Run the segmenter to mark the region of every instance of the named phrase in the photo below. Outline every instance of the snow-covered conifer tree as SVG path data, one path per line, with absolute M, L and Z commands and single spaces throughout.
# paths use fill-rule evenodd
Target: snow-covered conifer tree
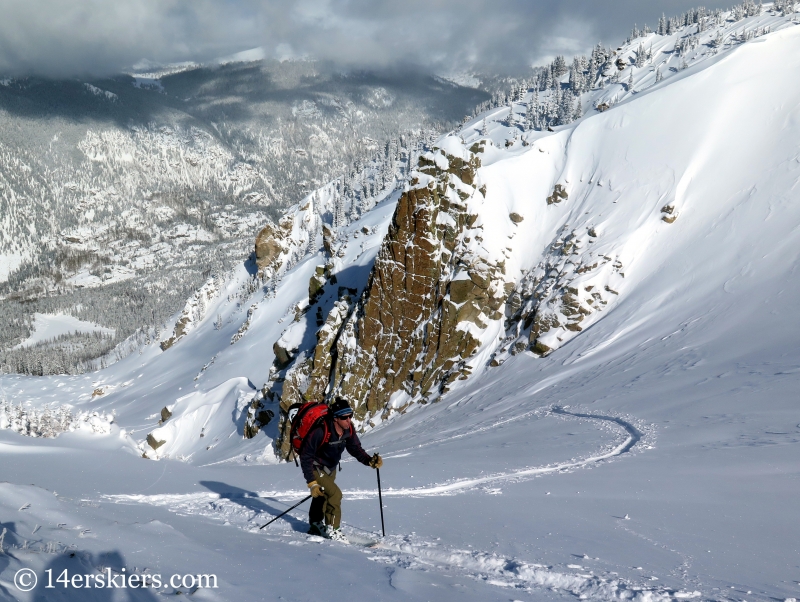
M 559 125 L 564 125 L 569 123 L 572 121 L 574 113 L 574 106 L 572 100 L 574 96 L 568 93 L 563 93 L 560 97 L 557 110 L 557 120 Z
M 553 77 L 555 81 L 556 80 L 566 73 L 568 69 L 565 58 L 559 54 L 554 60 L 552 64 Z
M 529 102 L 526 117 L 527 129 L 537 129 L 540 127 L 539 118 L 540 103 L 538 90 L 535 89 L 533 98 L 531 102 Z
M 640 42 L 636 53 L 635 66 L 639 68 L 643 67 L 645 63 L 646 57 L 646 51 L 644 47 L 643 43 Z
M 583 75 L 583 71 L 580 59 L 576 56 L 573 60 L 572 67 L 570 71 L 569 82 L 570 87 L 574 95 L 580 95 L 584 88 Z
M 583 116 L 581 102 L 580 98 L 576 98 L 572 118 L 573 121 L 580 119 Z

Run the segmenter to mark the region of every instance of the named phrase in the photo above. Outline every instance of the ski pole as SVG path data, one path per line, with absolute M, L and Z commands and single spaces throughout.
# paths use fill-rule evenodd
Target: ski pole
M 313 496 L 309 495 L 296 504 L 279 515 L 275 517 L 265 524 L 260 527 L 259 530 L 262 529 L 283 516 L 303 503 Z
M 376 468 L 379 499 L 380 507 L 382 530 L 383 537 L 385 537 L 385 532 L 384 519 L 381 488 L 380 474 L 380 470 Z

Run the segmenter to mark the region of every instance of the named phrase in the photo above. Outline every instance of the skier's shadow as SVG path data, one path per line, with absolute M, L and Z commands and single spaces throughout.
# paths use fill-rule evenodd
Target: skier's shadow
M 211 491 L 218 494 L 221 499 L 229 500 L 241 506 L 250 510 L 261 514 L 260 521 L 266 523 L 270 518 L 278 515 L 288 508 L 276 508 L 266 503 L 264 498 L 259 497 L 257 493 L 249 491 L 217 481 L 200 481 L 200 483 Z M 291 514 L 285 514 L 281 520 L 286 520 L 291 526 L 294 531 L 305 533 L 308 527 L 307 523 L 291 516 Z

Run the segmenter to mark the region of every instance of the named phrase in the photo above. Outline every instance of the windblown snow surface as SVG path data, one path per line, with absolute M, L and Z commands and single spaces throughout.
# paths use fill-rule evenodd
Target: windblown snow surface
M 380 539 L 378 547 L 348 546 L 305 536 L 306 504 L 261 531 L 258 527 L 308 494 L 298 467 L 274 459 L 275 420 L 250 441 L 242 436 L 247 405 L 266 378 L 273 359 L 272 345 L 291 324 L 321 255 L 310 254 L 284 272 L 276 289 L 248 291 L 249 264 L 227 278 L 199 324 L 165 353 L 156 343 L 100 372 L 72 377 L 0 377 L 2 400 L 25 407 L 62 406 L 116 414 L 111 433 L 67 432 L 49 440 L 0 429 L 1 600 L 158 600 L 180 592 L 198 600 L 681 600 L 782 601 L 800 597 L 800 404 L 800 270 L 800 26 L 768 14 L 729 25 L 728 33 L 771 23 L 772 33 L 690 60 L 689 67 L 629 93 L 619 84 L 615 106 L 552 132 L 528 132 L 510 147 L 506 113 L 486 119 L 492 144 L 483 155 L 479 177 L 488 192 L 479 210 L 491 253 L 505 253 L 510 278 L 538 265 L 547 246 L 565 231 L 596 231 L 579 253 L 605 254 L 624 266 L 614 277 L 615 300 L 546 358 L 520 353 L 493 369 L 485 363 L 504 335 L 501 322 L 488 327 L 473 375 L 434 404 L 419 405 L 363 434 L 364 447 L 386 457 L 381 474 L 387 537 L 381 540 L 375 471 L 346 460 L 337 480 L 345 491 L 344 530 L 356 543 Z M 400 193 L 393 194 L 342 234 L 349 237 L 338 267 L 340 284 L 362 289 Z M 74 575 L 217 575 L 217 589 L 167 585 L 159 589 L 47 588 L 47 572 Z M 451 150 L 481 139 L 482 116 L 438 144 Z M 18 591 L 13 579 L 22 568 L 32 568 L 40 582 L 29 592 Z M 166 441 L 153 461 L 141 458 L 148 432 Z M 570 198 L 552 206 L 544 202 L 557 183 L 565 186 Z M 672 224 L 661 220 L 666 204 L 679 216 Z M 505 217 L 512 211 L 525 218 L 517 226 Z M 174 416 L 158 427 L 165 405 Z M 655 63 L 672 57 L 658 51 Z

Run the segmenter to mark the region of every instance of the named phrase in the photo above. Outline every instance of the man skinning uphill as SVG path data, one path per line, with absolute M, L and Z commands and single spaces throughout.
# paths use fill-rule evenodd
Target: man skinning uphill
M 335 482 L 336 468 L 345 449 L 362 464 L 378 469 L 382 466 L 382 460 L 376 452 L 371 458 L 362 447 L 351 421 L 353 410 L 345 399 L 337 397 L 331 406 L 329 412 L 318 425 L 308 432 L 302 443 L 300 451 L 300 463 L 312 497 L 309 515 L 310 528 L 308 533 L 328 537 L 334 540 L 348 542 L 340 528 L 342 492 Z

